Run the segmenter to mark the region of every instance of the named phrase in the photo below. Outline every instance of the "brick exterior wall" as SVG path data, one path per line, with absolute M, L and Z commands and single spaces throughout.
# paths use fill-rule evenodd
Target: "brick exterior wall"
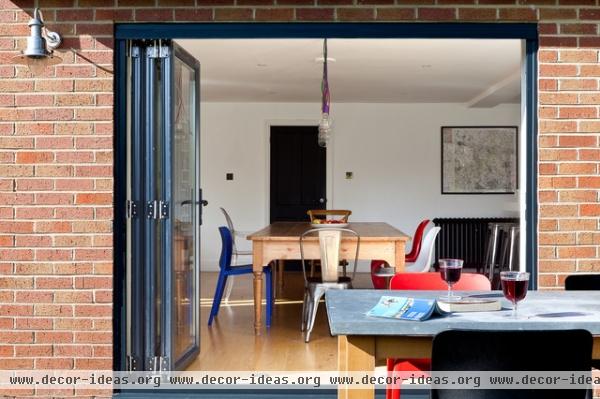
M 58 52 L 65 62 L 47 69 L 43 76 L 33 79 L 24 67 L 10 65 L 10 58 L 24 48 L 34 1 L 0 0 L 0 363 L 4 368 L 60 368 L 95 369 L 112 367 L 112 298 L 113 76 L 66 49 L 74 48 L 83 56 L 108 69 L 113 69 L 113 21 L 132 22 L 290 21 L 299 22 L 325 21 L 496 22 L 539 21 L 539 281 L 542 288 L 560 287 L 567 273 L 600 271 L 599 188 L 600 77 L 598 24 L 600 15 L 599 0 L 46 0 L 38 0 L 48 27 L 62 34 L 64 43 Z

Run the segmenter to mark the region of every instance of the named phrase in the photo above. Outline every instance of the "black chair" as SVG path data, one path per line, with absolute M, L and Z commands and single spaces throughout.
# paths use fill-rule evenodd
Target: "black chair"
M 490 331 L 450 330 L 439 333 L 433 340 L 432 355 L 432 371 L 585 371 L 590 370 L 591 376 L 592 335 L 585 330 L 533 331 Z M 584 399 L 591 398 L 591 391 L 584 389 L 559 390 L 555 389 L 500 389 L 496 390 L 486 389 L 433 389 L 431 399 Z
M 565 290 L 600 290 L 600 274 L 574 274 L 566 277 L 565 283 Z M 600 370 L 600 360 L 592 360 L 592 367 Z
M 600 274 L 574 274 L 566 277 L 565 283 L 565 290 L 600 290 Z

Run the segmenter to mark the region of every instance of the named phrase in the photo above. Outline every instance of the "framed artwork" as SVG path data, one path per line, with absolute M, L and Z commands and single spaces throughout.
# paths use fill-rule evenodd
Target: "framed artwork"
M 513 194 L 518 187 L 518 126 L 446 126 L 441 128 L 441 184 L 442 194 Z

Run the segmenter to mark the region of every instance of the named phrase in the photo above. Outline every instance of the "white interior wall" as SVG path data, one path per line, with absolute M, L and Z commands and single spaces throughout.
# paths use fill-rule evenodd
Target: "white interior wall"
M 328 208 L 352 209 L 354 221 L 385 221 L 409 234 L 413 233 L 418 222 L 424 218 L 453 217 L 518 216 L 517 195 L 441 195 L 440 126 L 495 125 L 520 125 L 520 105 L 508 104 L 486 109 L 472 109 L 460 104 L 332 104 L 335 137 L 328 149 Z M 217 227 L 225 224 L 219 206 L 228 209 L 238 230 L 254 231 L 268 224 L 268 125 L 317 124 L 320 104 L 294 103 L 201 103 L 201 184 L 209 204 L 204 210 L 202 233 L 202 270 L 216 270 L 220 249 L 220 240 Z M 226 181 L 224 175 L 229 172 L 234 173 L 234 181 Z M 353 171 L 354 179 L 345 180 L 345 171 Z M 241 247 L 249 247 L 249 243 L 237 243 Z

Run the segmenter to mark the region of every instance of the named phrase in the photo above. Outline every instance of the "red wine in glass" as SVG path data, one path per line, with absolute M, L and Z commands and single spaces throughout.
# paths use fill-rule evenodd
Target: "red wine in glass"
M 527 293 L 528 280 L 504 280 L 502 283 L 503 292 L 505 297 L 512 302 L 518 302 L 524 299 Z
M 457 259 L 439 259 L 439 267 L 441 278 L 447 283 L 448 287 L 448 295 L 439 298 L 448 301 L 455 301 L 460 299 L 460 297 L 452 294 L 452 286 L 460 280 L 463 264 L 463 260 Z
M 462 268 L 458 267 L 443 267 L 445 268 L 440 268 L 440 271 L 442 279 L 451 285 L 459 281 L 461 276 Z
M 506 299 L 513 303 L 513 312 L 512 316 L 516 318 L 517 316 L 517 304 L 526 297 L 529 279 L 529 273 L 523 272 L 513 272 L 510 271 L 506 272 L 501 272 L 501 282 L 503 293 Z

